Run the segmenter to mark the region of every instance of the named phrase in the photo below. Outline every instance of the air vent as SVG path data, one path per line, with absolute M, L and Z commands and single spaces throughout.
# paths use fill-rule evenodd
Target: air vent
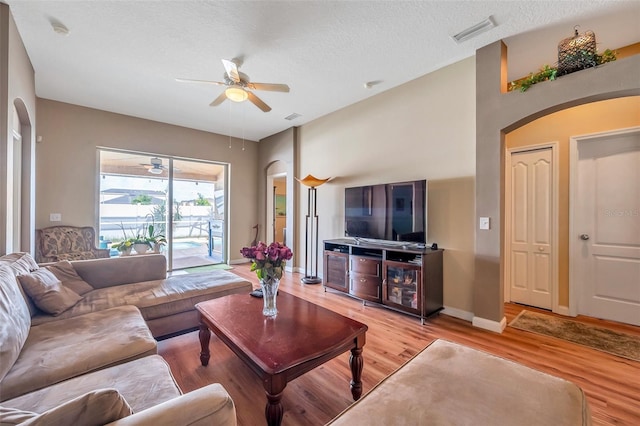
M 453 39 L 458 43 L 468 40 L 478 35 L 495 27 L 496 25 L 494 21 L 492 15 L 490 17 L 475 25 L 464 30 L 459 33 L 452 36 Z
M 291 121 L 296 119 L 302 116 L 300 115 L 302 114 L 294 113 L 293 113 L 288 116 L 285 117 L 285 119 Z

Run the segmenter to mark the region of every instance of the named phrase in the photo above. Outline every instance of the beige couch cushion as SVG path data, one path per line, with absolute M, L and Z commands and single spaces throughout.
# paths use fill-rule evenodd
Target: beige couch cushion
M 18 358 L 28 337 L 31 323 L 31 318 L 30 313 L 13 272 L 8 265 L 0 265 L 0 380 L 3 380 Z
M 113 389 L 99 389 L 80 396 L 44 412 L 31 418 L 21 425 L 26 426 L 74 425 L 76 426 L 89 425 L 103 425 L 133 414 L 131 408 L 117 390 Z
M 23 274 L 27 274 L 38 269 L 38 265 L 29 253 L 19 252 L 0 256 L 0 264 L 5 264 L 11 267 L 15 275 Z
M 82 297 L 70 289 L 62 285 L 61 281 L 50 271 L 44 267 L 29 274 L 23 274 L 18 276 L 19 281 L 27 295 L 32 299 L 38 308 L 47 313 L 54 315 L 58 315 L 76 304 Z
M 24 395 L 4 402 L 4 406 L 40 413 L 44 412 L 86 393 L 102 388 L 112 388 L 117 390 L 124 398 L 132 409 L 136 413 L 181 395 L 181 391 L 175 382 L 167 363 L 158 354 L 139 359 L 82 375 Z
M 387 378 L 328 424 L 333 426 L 361 424 L 370 426 L 379 425 L 517 425 L 521 426 L 534 425 L 574 426 L 590 424 L 591 420 L 585 395 L 579 387 L 565 380 L 532 369 L 520 364 L 464 346 L 442 340 L 436 340 L 428 347 Z
M 134 306 L 124 306 L 64 320 L 55 321 L 32 327 L 19 356 L 0 384 L 0 400 L 6 400 L 82 374 L 149 355 L 157 353 L 157 346 L 155 341 L 139 312 Z M 35 410 L 40 413 L 45 410 Z
M 0 426 L 8 426 L 17 425 L 22 423 L 37 416 L 37 414 L 32 412 L 1 406 L 0 407 Z
M 138 306 L 145 320 L 149 320 L 194 310 L 196 303 L 225 295 L 244 291 L 249 292 L 252 288 L 251 283 L 232 273 L 222 270 L 201 273 L 171 276 L 166 279 L 129 284 L 97 289 L 85 295 L 83 300 L 56 318 L 68 318 L 85 314 L 90 312 L 128 304 Z M 33 325 L 51 321 L 52 317 L 44 315 L 39 315 L 32 318 Z

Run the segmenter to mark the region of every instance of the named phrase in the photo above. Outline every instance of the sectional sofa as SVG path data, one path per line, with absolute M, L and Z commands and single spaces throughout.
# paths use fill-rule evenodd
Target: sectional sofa
M 27 253 L 16 253 L 0 257 L 0 422 L 10 424 L 133 424 L 236 425 L 235 405 L 221 384 L 213 384 L 184 395 L 176 383 L 167 364 L 157 353 L 156 338 L 195 328 L 198 323 L 194 308 L 195 303 L 226 294 L 251 291 L 251 283 L 225 271 L 167 277 L 164 256 L 154 255 L 115 259 L 101 259 L 38 265 Z

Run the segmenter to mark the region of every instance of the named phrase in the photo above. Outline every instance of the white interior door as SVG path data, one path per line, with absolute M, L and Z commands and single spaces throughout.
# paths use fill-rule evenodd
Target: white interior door
M 553 284 L 554 280 L 553 255 L 554 250 L 553 243 L 553 215 L 554 195 L 552 153 L 551 148 L 511 153 L 508 185 L 510 205 L 508 239 L 509 261 L 510 301 L 548 309 L 553 309 Z
M 577 300 L 577 313 L 636 325 L 640 325 L 640 129 L 590 137 L 572 139 L 572 153 L 576 163 L 572 170 L 573 224 L 570 237 L 571 245 L 571 292 L 576 294 L 573 300 Z

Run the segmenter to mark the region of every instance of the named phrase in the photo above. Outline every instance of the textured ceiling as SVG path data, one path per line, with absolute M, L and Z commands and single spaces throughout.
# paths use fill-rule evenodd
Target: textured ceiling
M 573 26 L 579 24 L 582 30 L 594 30 L 600 49 L 621 47 L 640 40 L 640 1 L 212 1 L 36 1 L 0 0 L 8 3 L 36 73 L 36 94 L 40 97 L 257 141 L 290 127 L 300 125 L 475 54 L 476 49 L 503 38 L 509 47 L 509 80 L 519 78 L 547 63 L 552 64 L 557 60 L 557 43 L 572 34 Z M 224 72 L 221 59 L 241 58 L 241 70 L 256 82 L 289 84 L 291 93 L 254 92 L 274 109 L 266 114 L 248 102 L 238 104 L 228 101 L 217 107 L 208 106 L 224 89 L 218 86 L 177 83 L 175 78 L 222 81 Z M 450 36 L 491 16 L 498 26 L 459 45 Z M 51 22 L 60 22 L 70 30 L 65 37 L 53 31 Z M 302 115 L 293 121 L 285 120 L 292 112 Z M 367 90 L 363 83 L 372 81 L 379 82 Z

